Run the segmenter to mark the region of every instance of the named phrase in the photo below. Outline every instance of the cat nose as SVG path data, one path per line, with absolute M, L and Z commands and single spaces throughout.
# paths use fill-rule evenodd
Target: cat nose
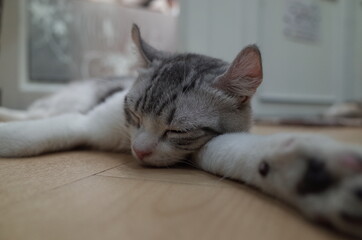
M 152 155 L 153 152 L 149 150 L 141 150 L 133 149 L 137 157 L 141 160 L 142 160 L 148 156 Z

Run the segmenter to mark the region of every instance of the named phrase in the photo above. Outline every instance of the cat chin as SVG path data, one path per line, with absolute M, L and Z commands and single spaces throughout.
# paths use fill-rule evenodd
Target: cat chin
M 165 162 L 153 161 L 151 162 L 143 160 L 142 161 L 138 160 L 141 165 L 147 167 L 169 167 L 174 165 L 178 163 L 178 161 L 170 162 Z
M 135 156 L 133 154 L 133 156 L 142 166 L 151 167 L 168 167 L 176 164 L 180 162 L 180 160 L 173 160 L 169 158 L 159 158 L 151 157 L 141 160 Z

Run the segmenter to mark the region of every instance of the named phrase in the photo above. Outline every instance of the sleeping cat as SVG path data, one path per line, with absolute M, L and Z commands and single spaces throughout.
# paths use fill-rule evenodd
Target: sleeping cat
M 185 160 L 192 161 L 201 168 L 209 172 L 248 183 L 293 205 L 308 217 L 315 220 L 326 220 L 339 229 L 362 237 L 362 151 L 359 147 L 343 144 L 322 136 L 295 134 L 279 134 L 267 136 L 258 136 L 247 133 L 251 126 L 251 113 L 250 100 L 262 81 L 262 69 L 261 56 L 257 47 L 253 45 L 246 47 L 239 53 L 231 64 L 218 59 L 196 54 L 174 54 L 158 51 L 142 40 L 138 26 L 134 25 L 132 29 L 132 37 L 141 57 L 140 61 L 142 66 L 136 79 L 131 78 L 95 80 L 74 84 L 54 95 L 38 101 L 27 111 L 22 112 L 1 108 L 0 119 L 13 122 L 0 123 L 0 157 L 20 157 L 33 156 L 54 151 L 67 150 L 79 146 L 86 146 L 100 150 L 130 152 L 140 163 L 160 167 L 169 166 Z

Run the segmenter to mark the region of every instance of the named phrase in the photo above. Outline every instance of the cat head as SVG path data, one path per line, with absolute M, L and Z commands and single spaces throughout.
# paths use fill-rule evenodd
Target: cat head
M 160 51 L 147 44 L 141 37 L 138 26 L 134 25 L 132 29 L 132 37 L 141 57 L 142 68 L 137 79 L 125 99 L 124 109 L 126 118 L 130 131 L 132 153 L 137 159 L 146 164 L 156 166 L 168 166 L 183 160 L 198 150 L 212 138 L 218 135 L 229 132 L 247 132 L 251 125 L 251 113 L 250 100 L 262 80 L 262 66 L 260 52 L 255 45 L 248 46 L 239 53 L 231 64 L 218 59 L 196 54 L 173 54 Z

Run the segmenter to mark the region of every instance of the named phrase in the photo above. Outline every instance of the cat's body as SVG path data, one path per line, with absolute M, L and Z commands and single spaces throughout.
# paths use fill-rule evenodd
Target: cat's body
M 101 150 L 130 152 L 142 163 L 155 166 L 168 166 L 184 160 L 192 160 L 204 170 L 227 177 L 244 181 L 280 198 L 297 207 L 310 218 L 324 218 L 341 230 L 361 236 L 362 210 L 362 152 L 360 148 L 339 143 L 325 137 L 294 134 L 278 134 L 265 137 L 248 134 L 251 123 L 250 99 L 262 80 L 262 68 L 259 50 L 254 46 L 250 46 L 241 51 L 231 64 L 217 59 L 195 54 L 171 54 L 161 52 L 151 47 L 141 39 L 138 28 L 134 26 L 132 32 L 133 39 L 139 50 L 144 68 L 136 79 L 122 79 L 100 80 L 75 84 L 44 100 L 40 100 L 26 112 L 16 112 L 6 109 L 0 109 L 0 117 L 4 120 L 19 120 L 15 122 L 0 124 L 0 157 L 17 157 L 32 156 L 48 152 L 71 149 L 78 146 L 86 146 Z
M 118 77 L 103 79 L 88 79 L 85 81 L 79 81 L 73 83 L 61 90 L 51 95 L 37 100 L 29 106 L 26 111 L 14 110 L 3 108 L 0 107 L 0 122 L 18 121 L 47 118 L 69 113 L 82 113 L 84 114 L 90 111 L 103 102 L 109 97 L 118 92 L 129 89 L 134 81 L 134 77 L 129 77 L 125 76 L 123 77 Z

